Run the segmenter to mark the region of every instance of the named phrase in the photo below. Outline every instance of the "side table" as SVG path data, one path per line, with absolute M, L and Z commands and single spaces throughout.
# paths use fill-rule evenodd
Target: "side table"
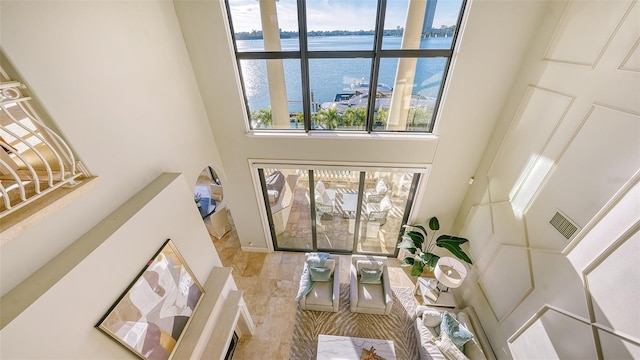
M 438 292 L 434 285 L 438 283 L 435 278 L 425 277 L 419 277 L 417 280 L 414 293 L 420 295 L 423 301 L 423 305 L 450 308 L 456 308 L 457 306 L 453 293 L 449 292 Z

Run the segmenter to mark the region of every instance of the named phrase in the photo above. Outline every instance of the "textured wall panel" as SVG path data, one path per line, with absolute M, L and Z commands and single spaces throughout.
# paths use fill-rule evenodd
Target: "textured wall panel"
M 523 221 L 523 219 L 518 217 L 514 213 L 511 203 L 507 202 L 498 203 L 492 204 L 491 203 L 494 227 L 494 241 L 497 241 L 502 244 L 513 245 L 525 247 L 527 246 Z
M 604 359 L 640 359 L 640 346 L 629 341 L 612 334 L 605 331 L 599 330 L 598 334 L 599 334 Z
M 557 166 L 540 191 L 525 215 L 530 247 L 561 251 L 569 242 L 548 223 L 558 209 L 582 228 L 640 168 L 640 116 L 600 106 L 594 106 L 577 134 L 557 163 Z
M 619 24 L 632 1 L 628 0 L 621 0 L 617 1 L 573 1 L 569 3 L 563 20 L 556 31 L 545 56 L 546 60 L 565 62 L 591 66 L 595 64 L 600 55 L 606 47 L 612 35 Z
M 510 340 L 510 347 L 514 359 L 597 359 L 597 354 L 591 330 L 589 325 L 552 309 L 547 308 L 538 318 L 528 324 L 523 331 L 514 339 Z
M 589 312 L 582 274 L 573 265 L 563 254 L 553 253 L 542 251 L 531 251 L 531 259 L 535 290 L 527 299 L 527 305 L 535 304 L 534 308 L 543 304 L 553 306 L 583 318 L 589 318 Z
M 487 244 L 491 240 L 492 226 L 491 212 L 490 205 L 477 205 L 472 207 L 467 218 L 464 226 L 459 236 L 469 239 L 469 246 L 472 259 L 476 259 L 480 257 Z
M 635 233 L 603 260 L 601 264 L 585 275 L 592 298 L 592 303 L 596 323 L 616 330 L 629 336 L 640 338 L 640 288 L 640 268 L 637 257 L 628 256 L 628 254 L 640 254 L 640 233 Z M 616 311 L 619 309 L 626 309 L 626 311 Z
M 568 96 L 533 87 L 530 87 L 523 98 L 518 112 L 508 131 L 494 160 L 489 171 L 490 194 L 492 202 L 502 201 L 512 199 L 529 172 L 534 169 L 539 155 L 550 137 L 563 117 L 571 102 L 572 98 Z
M 620 69 L 629 71 L 640 72 L 640 38 L 634 45 L 634 46 L 629 53 L 625 58 L 620 68 Z
M 522 249 L 502 246 L 497 252 L 496 256 L 483 273 L 479 281 L 480 286 L 497 320 L 499 321 L 511 312 L 532 289 L 528 252 L 526 249 Z

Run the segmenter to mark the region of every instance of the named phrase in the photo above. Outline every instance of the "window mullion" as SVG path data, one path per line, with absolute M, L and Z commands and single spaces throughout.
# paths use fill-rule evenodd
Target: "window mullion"
M 298 0 L 298 23 L 300 54 L 301 78 L 302 89 L 303 115 L 305 132 L 309 132 L 311 129 L 311 113 L 312 107 L 310 95 L 309 76 L 308 48 L 307 39 L 306 6 L 305 0 Z
M 370 82 L 367 117 L 365 127 L 366 133 L 371 133 L 373 129 L 375 107 L 377 92 L 377 85 L 380 62 L 380 53 L 384 31 L 384 23 L 386 7 L 386 0 L 380 0 L 378 4 L 374 42 L 374 56 L 372 60 L 372 67 L 370 77 Z

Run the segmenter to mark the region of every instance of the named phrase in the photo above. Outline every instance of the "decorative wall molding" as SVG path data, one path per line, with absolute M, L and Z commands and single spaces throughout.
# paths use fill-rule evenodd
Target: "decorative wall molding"
M 610 201 L 606 203 L 587 224 L 583 227 L 569 244 L 562 250 L 562 254 L 566 255 L 570 253 L 595 226 L 619 203 L 633 187 L 640 183 L 640 168 L 629 181 L 612 197 Z
M 600 323 L 595 310 L 594 298 L 591 285 L 592 281 L 589 280 L 589 276 L 608 259 L 621 247 L 629 240 L 640 231 L 640 220 L 638 220 L 622 234 L 608 247 L 600 254 L 582 271 L 583 280 L 585 285 L 585 294 L 589 312 L 590 322 L 595 326 L 608 332 L 625 339 L 640 346 L 640 334 L 629 334 L 615 329 L 608 325 Z M 632 279 L 631 280 L 631 287 L 621 286 L 619 289 L 620 293 L 613 295 L 628 299 L 630 297 L 622 295 L 624 291 L 633 291 L 635 288 L 633 283 L 634 281 L 640 284 L 640 278 Z M 619 280 L 624 282 L 624 279 Z
M 543 60 L 553 62 L 595 68 L 611 43 L 633 7 L 635 0 L 612 2 L 587 2 L 573 1 L 569 2 L 544 55 Z M 602 20 L 611 20 L 606 24 L 600 24 L 596 27 L 590 21 L 595 18 Z M 575 37 L 579 32 L 582 38 L 592 40 L 588 42 L 575 43 Z M 608 28 L 610 31 L 601 31 L 602 28 Z M 605 10 L 609 10 L 608 14 L 601 14 Z M 614 10 L 612 4 L 618 5 Z
M 634 44 L 627 55 L 624 58 L 622 62 L 618 68 L 619 70 L 635 72 L 640 72 L 640 64 L 633 65 L 629 63 L 633 58 L 640 59 L 640 36 Z M 635 60 L 639 63 L 640 63 L 640 60 Z
M 528 182 L 542 160 L 542 155 L 559 128 L 575 101 L 576 96 L 530 84 L 524 93 L 512 120 L 487 171 L 487 175 L 491 198 L 491 202 L 502 200 L 512 200 L 518 197 L 523 190 L 523 186 Z M 530 150 L 529 157 L 526 164 L 514 164 L 522 167 L 520 174 L 514 179 L 514 183 L 507 185 L 496 183 L 496 174 L 500 173 L 501 167 L 513 165 L 507 162 L 519 161 L 518 156 L 523 156 L 522 150 Z M 541 137 L 532 140 L 528 139 L 530 148 L 526 148 L 514 153 L 513 145 L 519 142 L 524 135 L 522 129 L 528 126 L 533 127 L 534 119 L 538 119 L 543 116 L 543 121 L 538 121 L 536 125 L 545 127 Z M 499 186 L 507 186 L 511 189 L 507 192 Z M 535 130 L 541 130 L 537 126 Z M 501 194 L 498 190 L 504 191 Z
M 515 310 L 534 290 L 535 286 L 532 268 L 531 254 L 528 249 L 516 247 L 507 247 L 503 245 L 495 252 L 492 260 L 485 269 L 479 269 L 479 278 L 477 282 L 483 296 L 487 302 L 496 320 L 499 324 L 509 317 Z M 526 264 L 526 269 L 529 282 L 529 286 L 520 294 L 515 294 L 511 304 L 504 310 L 497 309 L 497 304 L 493 303 L 488 289 L 484 279 L 491 267 L 499 257 L 501 250 L 505 248 L 520 249 L 524 251 L 527 259 Z M 513 291 L 508 294 L 512 295 Z

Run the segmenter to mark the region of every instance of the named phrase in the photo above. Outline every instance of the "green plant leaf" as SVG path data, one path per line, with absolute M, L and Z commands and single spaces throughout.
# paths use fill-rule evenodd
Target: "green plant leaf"
M 397 248 L 404 249 L 412 254 L 416 254 L 417 249 L 414 242 L 410 237 L 404 236 L 403 236 L 401 241 L 402 242 L 398 243 Z
M 424 262 L 426 266 L 429 271 L 433 271 L 437 262 L 438 261 L 440 257 L 432 253 L 423 253 L 420 257 Z
M 415 259 L 411 257 L 406 257 L 402 260 L 401 265 L 402 266 L 410 266 L 414 265 Z
M 472 264 L 471 260 L 465 252 L 460 248 L 459 244 L 452 242 L 445 241 L 439 242 L 437 242 L 437 246 L 442 247 L 450 251 L 453 255 L 462 260 L 470 264 Z
M 415 227 L 421 230 L 424 233 L 421 235 L 426 236 L 427 232 L 426 228 L 424 226 L 420 225 L 413 225 L 413 227 Z
M 431 230 L 436 231 L 440 229 L 439 222 L 437 218 L 438 217 L 432 217 L 429 221 L 429 227 Z
M 412 241 L 413 241 L 416 248 L 421 248 L 424 241 L 424 237 L 421 233 L 414 231 L 407 231 L 403 237 L 406 236 L 410 237 Z
M 468 242 L 468 239 L 454 236 L 450 235 L 442 235 L 437 238 L 436 243 L 445 241 L 448 242 L 458 244 L 460 245 L 465 243 Z
M 411 269 L 410 274 L 412 276 L 419 276 L 423 271 L 424 266 L 423 265 L 422 263 L 418 261 L 419 262 L 414 262 L 414 263 Z

